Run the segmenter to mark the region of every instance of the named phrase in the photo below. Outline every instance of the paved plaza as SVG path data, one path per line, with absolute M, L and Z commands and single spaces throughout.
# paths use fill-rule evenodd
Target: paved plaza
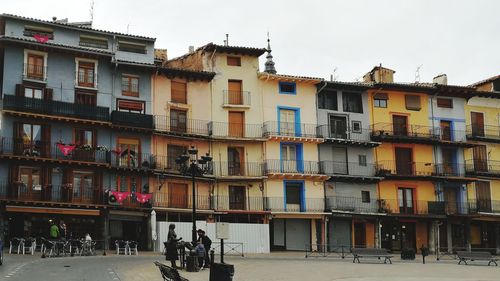
M 311 258 L 305 259 L 302 253 L 275 253 L 263 255 L 249 255 L 245 258 L 239 257 L 227 257 L 225 261 L 235 265 L 236 274 L 233 280 L 246 281 L 268 280 L 273 281 L 321 281 L 340 280 L 344 281 L 355 280 L 417 280 L 421 281 L 432 280 L 500 280 L 500 267 L 479 265 L 459 266 L 452 260 L 445 260 L 437 262 L 431 257 L 427 264 L 423 265 L 420 260 L 410 261 L 402 261 L 394 258 L 394 264 L 379 264 L 375 259 L 361 264 L 353 264 L 351 259 L 329 258 Z M 46 281 L 65 280 L 63 281 L 83 280 L 160 281 L 162 280 L 158 270 L 152 263 L 156 260 L 163 261 L 163 257 L 152 253 L 141 253 L 141 256 L 118 256 L 114 255 L 87 257 L 66 257 L 41 259 L 39 255 L 31 256 L 6 255 L 6 263 L 0 267 L 0 280 L 9 280 L 24 281 L 29 280 Z M 181 275 L 192 281 L 209 281 L 209 270 L 194 273 L 181 271 Z

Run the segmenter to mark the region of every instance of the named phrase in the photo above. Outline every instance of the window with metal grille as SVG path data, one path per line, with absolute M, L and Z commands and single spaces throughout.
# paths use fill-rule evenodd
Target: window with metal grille
M 369 191 L 361 191 L 361 196 L 363 204 L 364 203 L 369 203 L 371 202 L 370 193 Z

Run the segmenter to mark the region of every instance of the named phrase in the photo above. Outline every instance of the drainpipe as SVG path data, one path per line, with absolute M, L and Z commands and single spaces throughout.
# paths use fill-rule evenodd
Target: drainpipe
M 433 134 L 435 131 L 435 125 L 434 112 L 434 108 L 433 104 L 434 102 L 434 98 L 436 98 L 438 94 L 438 90 L 436 90 L 436 92 L 432 95 L 430 99 L 431 117 L 431 123 L 432 129 L 431 127 Z M 438 156 L 437 158 L 438 152 L 438 145 L 433 145 L 433 159 L 435 164 L 435 167 L 439 167 L 437 166 L 436 166 L 438 163 Z M 440 195 L 437 191 L 440 190 L 442 190 L 441 183 L 435 183 L 435 194 L 437 194 L 437 198 L 439 201 Z

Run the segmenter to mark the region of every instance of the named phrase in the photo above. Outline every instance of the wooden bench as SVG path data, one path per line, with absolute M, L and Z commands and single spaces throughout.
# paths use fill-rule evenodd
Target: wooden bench
M 391 265 L 392 263 L 391 259 L 393 256 L 389 254 L 387 249 L 377 248 L 352 248 L 351 251 L 353 255 L 354 259 L 353 258 L 353 263 L 357 262 L 360 263 L 360 258 L 378 258 L 379 260 L 384 257 L 384 263 L 387 263 L 388 260 Z
M 496 267 L 498 265 L 496 261 L 499 259 L 494 258 L 490 252 L 484 251 L 476 251 L 472 252 L 464 251 L 457 251 L 457 256 L 459 260 L 458 264 L 461 264 L 463 261 L 466 266 L 467 264 L 467 260 L 472 261 L 478 260 L 479 261 L 488 261 L 488 266 L 492 263 L 494 263 Z
M 164 281 L 189 281 L 188 279 L 181 277 L 177 270 L 177 269 L 171 267 L 156 261 L 154 263 L 159 269 L 161 274 Z

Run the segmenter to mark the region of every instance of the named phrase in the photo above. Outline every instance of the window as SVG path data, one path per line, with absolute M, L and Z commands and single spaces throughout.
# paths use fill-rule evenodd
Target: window
M 284 109 L 280 109 L 279 112 L 280 113 L 279 118 L 280 118 L 279 123 L 279 133 L 280 135 L 291 136 L 295 136 L 295 131 L 296 117 L 295 115 L 297 114 L 295 110 Z
M 228 56 L 227 59 L 227 65 L 232 66 L 241 66 L 241 58 L 239 57 Z
M 119 111 L 125 111 L 132 112 L 143 113 L 145 109 L 145 105 L 144 102 L 138 101 L 127 100 L 121 99 L 117 99 L 117 107 Z
M 82 171 L 74 171 L 73 182 L 73 200 L 83 202 L 91 202 L 93 198 L 94 179 L 94 175 L 92 172 Z
M 94 88 L 95 86 L 95 63 L 93 62 L 78 61 L 77 85 L 83 87 L 87 87 Z
M 25 71 L 26 79 L 39 80 L 44 80 L 45 69 L 44 64 L 44 57 L 45 56 L 28 53 L 27 56 L 27 64 L 25 67 Z
M 87 145 L 93 147 L 94 145 L 94 132 L 93 130 L 79 129 L 75 129 L 75 144 L 78 145 L 82 146 L 83 145 Z
M 185 82 L 172 81 L 171 84 L 171 101 L 177 103 L 187 104 L 187 83 Z
M 77 91 L 75 91 L 75 104 L 82 104 L 87 105 L 96 106 L 97 102 L 97 93 L 93 92 Z
M 326 90 L 324 90 L 318 94 L 318 105 L 320 109 L 338 110 L 337 93 L 337 92 L 333 90 L 332 91 Z
M 366 155 L 358 155 L 358 160 L 359 166 L 367 166 L 367 159 Z
M 492 82 L 493 91 L 500 91 L 500 79 L 496 79 L 496 80 Z
M 175 162 L 176 158 L 187 152 L 187 146 L 174 145 L 168 144 L 167 147 L 167 169 L 171 169 L 178 170 L 177 163 Z
M 295 95 L 296 93 L 296 85 L 295 83 L 287 82 L 279 82 L 279 93 L 282 94 L 290 94 Z
M 122 93 L 124 96 L 128 96 L 139 97 L 139 77 L 130 75 L 122 75 Z
M 452 99 L 442 98 L 437 98 L 437 106 L 443 108 L 453 108 L 453 101 Z
M 40 168 L 28 167 L 21 167 L 19 170 L 19 176 L 20 176 L 19 180 L 23 183 L 19 191 L 21 196 L 25 198 L 31 196 L 33 192 L 37 191 L 41 191 L 42 188 L 41 183 L 41 173 Z
M 53 34 L 53 30 L 50 28 L 43 27 L 39 26 L 35 26 L 25 25 L 23 35 L 25 36 L 37 38 L 46 37 L 46 38 L 51 40 L 54 38 Z
M 103 49 L 107 49 L 108 47 L 108 41 L 106 38 L 100 37 L 89 36 L 85 35 L 81 35 L 80 38 L 79 45 L 85 47 L 89 47 Z
M 224 97 L 224 104 L 241 105 L 243 104 L 243 102 L 242 81 L 240 80 L 228 80 L 228 87 L 227 96 Z
M 362 98 L 361 93 L 351 92 L 344 92 L 342 93 L 343 103 L 343 108 L 344 112 L 363 113 L 363 111 Z
M 385 108 L 387 108 L 388 101 L 388 97 L 387 93 L 378 93 L 374 95 L 374 107 Z
M 352 121 L 352 126 L 351 131 L 354 133 L 360 133 L 362 132 L 361 123 L 360 121 Z
M 118 48 L 119 51 L 131 52 L 133 53 L 146 54 L 146 47 L 144 44 L 136 43 L 131 42 L 119 41 Z
M 24 96 L 29 98 L 42 99 L 43 95 L 42 93 L 42 89 L 37 88 L 33 88 L 25 87 L 24 90 Z
M 178 132 L 186 132 L 187 128 L 187 111 L 183 110 L 170 109 L 170 127 L 171 131 Z
M 286 204 L 289 204 L 300 205 L 301 201 L 301 193 L 302 185 L 299 183 L 286 183 Z
M 117 187 L 118 185 L 117 191 L 124 192 L 141 192 L 140 187 L 140 180 L 139 176 L 135 176 L 119 175 L 117 179 Z
M 229 186 L 229 209 L 232 210 L 245 210 L 246 196 L 246 187 L 244 186 Z
M 369 203 L 371 202 L 370 193 L 369 191 L 361 191 L 362 204 L 363 203 Z
M 413 189 L 409 188 L 398 188 L 398 193 L 399 209 L 400 213 L 412 214 L 414 213 L 413 202 Z
M 420 96 L 416 95 L 405 95 L 405 105 L 407 110 L 411 110 L 418 111 L 421 109 L 421 103 Z
M 128 167 L 135 168 L 139 166 L 140 162 L 140 143 L 139 139 L 125 138 L 118 138 L 118 146 L 117 151 L 119 152 L 118 155 L 119 167 Z
M 298 171 L 297 152 L 297 146 L 292 144 L 282 144 L 281 147 L 281 156 L 282 162 L 281 164 L 282 172 L 289 172 L 293 173 Z

